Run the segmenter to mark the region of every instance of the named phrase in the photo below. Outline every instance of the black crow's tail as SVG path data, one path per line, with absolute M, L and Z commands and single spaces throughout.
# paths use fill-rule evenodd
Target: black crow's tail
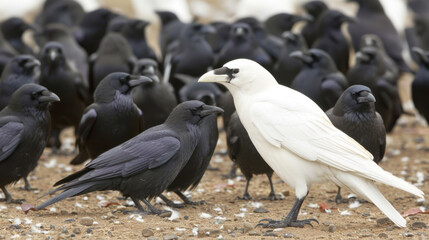
M 81 164 L 90 158 L 87 153 L 86 151 L 79 151 L 79 154 L 75 157 L 73 159 L 70 163 L 72 165 L 77 165 Z
M 85 168 L 81 170 L 66 177 L 60 180 L 53 185 L 53 186 L 57 186 L 62 184 L 67 183 L 80 177 L 92 170 L 93 169 Z
M 69 197 L 75 196 L 89 192 L 87 190 L 95 185 L 91 182 L 88 182 L 70 189 L 68 189 L 59 194 L 58 195 L 51 198 L 39 205 L 35 207 L 36 211 L 44 208 L 57 202 L 65 199 Z M 47 194 L 50 194 L 59 190 L 59 188 L 55 189 Z

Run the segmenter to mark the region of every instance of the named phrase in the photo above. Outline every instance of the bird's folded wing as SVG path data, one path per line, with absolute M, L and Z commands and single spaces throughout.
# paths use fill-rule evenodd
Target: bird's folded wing
M 20 142 L 21 141 L 24 130 L 24 125 L 18 119 L 14 119 L 17 121 L 11 121 L 12 119 L 8 117 L 5 118 L 1 119 L 0 120 L 0 162 L 6 159 L 16 149 Z
M 92 105 L 85 110 L 86 111 L 82 117 L 78 128 L 77 135 L 77 144 L 83 147 L 86 143 L 87 138 L 92 129 L 93 126 L 97 118 L 97 113 L 95 109 L 91 107 Z
M 143 137 L 140 135 L 102 154 L 92 161 L 87 164 L 86 168 L 94 169 L 80 178 L 79 181 L 105 179 L 117 177 L 127 177 L 149 169 L 152 169 L 161 166 L 175 156 L 180 147 L 180 141 L 175 137 L 167 134 L 151 133 Z
M 354 172 L 359 175 L 379 182 L 379 175 L 381 168 L 372 161 L 372 155 L 359 144 L 347 135 L 333 126 L 329 120 L 320 109 L 313 109 L 312 104 L 298 104 L 292 101 L 287 102 L 275 100 L 274 102 L 266 101 L 253 104 L 251 108 L 251 121 L 260 133 L 268 142 L 277 147 L 285 149 L 297 155 L 305 160 L 322 162 L 327 165 L 343 171 Z

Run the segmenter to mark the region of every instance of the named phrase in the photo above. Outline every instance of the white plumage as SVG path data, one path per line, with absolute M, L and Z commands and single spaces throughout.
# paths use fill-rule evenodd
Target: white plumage
M 373 156 L 358 143 L 334 126 L 324 112 L 311 99 L 296 91 L 278 84 L 269 72 L 255 62 L 244 59 L 238 59 L 225 64 L 224 68 L 206 73 L 200 78 L 199 82 L 219 82 L 224 84 L 232 93 L 237 112 L 253 143 L 263 158 L 284 181 L 295 189 L 297 199 L 301 199 L 301 205 L 312 184 L 329 180 L 336 184 L 364 197 L 372 202 L 399 227 L 406 227 L 406 221 L 384 197 L 374 185 L 374 181 L 389 185 L 411 193 L 419 197 L 423 197 L 424 193 L 416 187 L 384 170 L 372 161 Z M 230 74 L 220 74 L 226 71 Z

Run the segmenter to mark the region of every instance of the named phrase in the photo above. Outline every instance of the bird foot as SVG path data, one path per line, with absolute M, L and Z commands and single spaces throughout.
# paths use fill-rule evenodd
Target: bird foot
M 295 220 L 296 221 L 277 220 L 267 219 L 263 219 L 259 221 L 259 222 L 256 226 L 256 227 L 261 226 L 264 228 L 278 228 L 293 227 L 297 227 L 302 228 L 306 225 L 310 225 L 312 228 L 313 226 L 311 222 L 313 221 L 319 224 L 319 222 L 315 219 Z M 267 223 L 262 223 L 265 222 Z
M 33 188 L 30 186 L 25 186 L 23 187 L 19 187 L 19 190 L 28 191 L 35 191 L 39 189 L 37 188 Z
M 281 199 L 277 198 L 275 194 L 269 194 L 267 198 L 263 198 L 262 200 L 267 200 L 274 201 L 279 200 Z
M 130 210 L 122 209 L 118 211 L 122 212 L 124 215 L 139 214 L 146 215 L 150 215 L 151 213 L 146 211 L 136 210 Z
M 176 208 L 184 208 L 185 204 L 183 203 L 175 203 L 171 201 L 171 202 L 166 203 L 169 207 Z
M 0 202 L 6 202 L 6 204 L 21 204 L 26 200 L 24 199 L 18 199 L 6 198 L 2 198 L 1 197 Z
M 331 201 L 334 201 L 338 204 L 345 203 L 349 203 L 349 199 L 340 197 L 340 198 L 337 197 L 333 200 Z
M 242 197 L 238 196 L 237 199 L 242 200 L 252 200 L 252 197 L 248 194 L 244 194 Z
M 218 171 L 221 170 L 217 167 L 213 167 L 210 163 L 209 166 L 207 168 L 208 171 Z
M 197 206 L 206 204 L 207 203 L 203 200 L 199 201 L 194 201 L 188 200 L 190 201 L 184 202 L 187 204 Z

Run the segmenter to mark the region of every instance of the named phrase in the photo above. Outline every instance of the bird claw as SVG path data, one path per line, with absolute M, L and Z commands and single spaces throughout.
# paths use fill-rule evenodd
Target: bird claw
M 206 204 L 206 201 L 202 200 L 200 201 L 192 201 L 186 202 L 186 204 L 198 206 Z
M 313 226 L 311 222 L 313 221 L 319 224 L 319 223 L 316 219 L 312 219 L 298 220 L 289 222 L 285 220 L 277 220 L 267 219 L 263 219 L 259 221 L 259 222 L 255 227 L 261 226 L 264 228 L 276 228 L 293 227 L 297 227 L 302 228 L 306 225 L 310 225 L 312 228 Z M 268 222 L 266 223 L 261 223 L 263 222 Z
M 272 201 L 281 200 L 277 198 L 275 194 L 270 194 L 267 198 L 263 198 L 262 200 L 267 200 Z
M 247 193 L 245 193 L 242 197 L 238 196 L 237 199 L 242 200 L 252 200 L 252 197 Z
M 10 199 L 5 198 L 2 198 L 1 197 L 0 202 L 3 201 L 7 203 L 5 204 L 21 204 L 26 200 L 24 199 L 14 199 L 10 198 Z
M 38 188 L 34 188 L 25 186 L 23 187 L 19 187 L 19 190 L 28 191 L 34 191 L 38 190 Z

